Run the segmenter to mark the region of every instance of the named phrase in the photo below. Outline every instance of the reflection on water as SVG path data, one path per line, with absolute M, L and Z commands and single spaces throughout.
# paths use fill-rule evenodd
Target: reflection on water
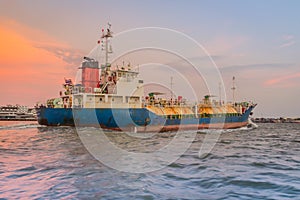
M 25 124 L 19 123 L 0 124 L 0 198 L 12 199 L 17 198 L 34 199 L 38 198 L 47 199 L 69 198 L 82 199 L 212 199 L 230 198 L 235 199 L 280 199 L 299 198 L 300 191 L 300 124 L 260 124 L 257 129 L 236 130 L 223 132 L 218 142 L 212 151 L 205 157 L 199 158 L 198 153 L 206 133 L 199 133 L 186 153 L 175 162 L 161 170 L 149 173 L 135 174 L 120 172 L 109 168 L 100 163 L 89 154 L 80 141 L 75 128 L 65 127 L 42 127 L 31 122 Z M 160 148 L 171 141 L 175 133 L 160 133 L 148 138 L 135 138 L 115 132 L 105 132 L 109 139 L 120 147 L 135 152 L 145 152 Z
M 158 150 L 169 144 L 172 140 L 176 134 L 176 133 L 169 132 L 163 133 L 150 133 L 152 137 L 141 136 L 141 134 L 146 135 L 149 133 L 138 133 L 139 135 L 135 136 L 135 134 L 133 133 L 129 134 L 131 135 L 125 134 L 121 134 L 118 132 L 105 132 L 105 134 L 109 140 L 111 142 L 118 147 L 125 150 L 130 152 L 143 153 L 150 153 Z

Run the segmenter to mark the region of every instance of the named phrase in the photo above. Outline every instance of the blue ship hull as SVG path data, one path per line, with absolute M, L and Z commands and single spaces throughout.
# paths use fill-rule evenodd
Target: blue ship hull
M 53 126 L 86 126 L 99 127 L 107 129 L 126 131 L 134 131 L 145 132 L 160 131 L 185 130 L 192 130 L 212 128 L 220 129 L 237 128 L 245 126 L 248 124 L 248 118 L 255 106 L 250 106 L 242 115 L 230 116 L 213 116 L 209 117 L 191 116 L 183 118 L 167 118 L 156 114 L 144 108 L 128 108 L 130 109 L 116 108 L 113 109 L 109 108 L 50 108 L 42 107 L 37 110 L 38 123 L 42 125 Z

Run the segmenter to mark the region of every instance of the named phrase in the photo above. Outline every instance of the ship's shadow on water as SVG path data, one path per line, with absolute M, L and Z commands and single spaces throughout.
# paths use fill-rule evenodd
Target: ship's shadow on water
M 26 127 L 8 127 L 0 129 L 0 199 L 7 199 L 146 199 L 297 199 L 300 194 L 300 156 L 300 124 L 260 124 L 257 128 L 238 129 L 222 132 L 217 142 L 211 151 L 204 157 L 199 157 L 199 151 L 207 135 L 212 133 L 202 132 L 196 135 L 188 150 L 176 161 L 159 170 L 146 173 L 126 173 L 108 167 L 94 158 L 85 148 L 76 132 L 76 128 L 68 127 L 45 127 L 41 126 L 35 127 L 30 125 Z M 119 147 L 131 152 L 152 152 L 166 145 L 175 137 L 177 133 L 159 133 L 147 138 L 124 134 L 117 132 L 109 131 L 104 133 L 110 140 Z

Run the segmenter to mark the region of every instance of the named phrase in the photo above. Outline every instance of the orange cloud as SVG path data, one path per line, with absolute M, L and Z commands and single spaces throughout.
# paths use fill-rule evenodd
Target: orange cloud
M 48 98 L 57 95 L 64 77 L 68 77 L 73 76 L 71 71 L 66 68 L 69 64 L 60 57 L 51 52 L 44 49 L 35 47 L 36 43 L 41 43 L 44 39 L 53 44 L 54 40 L 39 31 L 11 22 L 4 23 L 1 20 L 0 25 L 0 41 L 1 45 L 0 50 L 0 72 L 1 76 L 0 83 L 0 88 L 1 94 L 0 105 L 7 104 L 15 104 L 15 103 L 28 105 L 32 105 L 39 101 L 43 101 Z M 55 44 L 67 48 L 65 44 L 60 44 L 56 41 Z M 14 26 L 5 26 L 12 23 Z M 74 66 L 75 69 L 78 66 Z

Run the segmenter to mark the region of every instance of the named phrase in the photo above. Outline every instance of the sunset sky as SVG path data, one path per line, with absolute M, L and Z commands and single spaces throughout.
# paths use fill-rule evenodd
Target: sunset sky
M 50 0 L 35 1 L 31 0 L 0 0 L 0 88 L 1 94 L 0 105 L 17 104 L 32 106 L 37 102 L 42 103 L 48 98 L 57 96 L 65 77 L 75 79 L 75 74 L 83 56 L 87 55 L 96 45 L 102 28 L 109 22 L 113 25 L 113 30 L 115 34 L 131 29 L 145 27 L 159 27 L 176 30 L 189 36 L 202 45 L 209 52 L 221 73 L 227 93 L 228 98 L 232 97 L 230 89 L 232 77 L 236 76 L 237 98 L 241 100 L 251 100 L 259 104 L 254 113 L 258 117 L 300 117 L 300 28 L 299 24 L 300 14 L 300 1 L 294 0 L 281 1 L 277 0 L 269 1 L 250 0 L 242 1 L 235 0 L 219 1 L 180 1 L 172 0 L 158 1 L 118 1 L 112 0 L 108 1 Z M 175 79 L 175 89 L 182 90 Z

